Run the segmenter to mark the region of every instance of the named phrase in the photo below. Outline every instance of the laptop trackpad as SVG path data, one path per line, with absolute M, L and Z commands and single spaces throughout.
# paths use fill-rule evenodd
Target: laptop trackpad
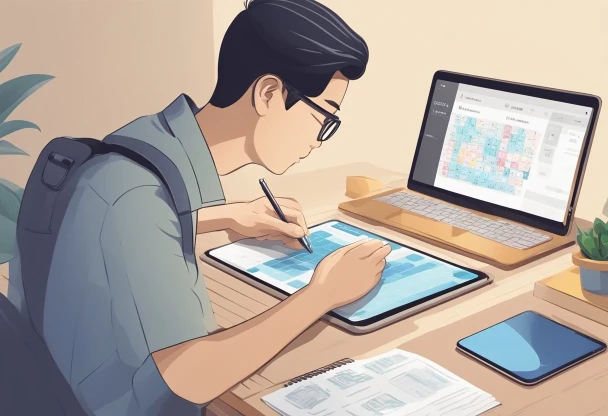
M 451 225 L 406 211 L 402 211 L 387 218 L 389 222 L 394 223 L 400 228 L 407 229 L 431 236 L 447 239 L 457 237 L 468 233 L 468 231 L 462 229 Z

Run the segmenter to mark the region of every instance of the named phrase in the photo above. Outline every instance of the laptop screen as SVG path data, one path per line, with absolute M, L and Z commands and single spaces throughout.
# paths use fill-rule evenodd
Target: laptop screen
M 435 86 L 412 177 L 417 182 L 561 223 L 566 219 L 583 146 L 592 115 L 592 108 L 438 79 Z

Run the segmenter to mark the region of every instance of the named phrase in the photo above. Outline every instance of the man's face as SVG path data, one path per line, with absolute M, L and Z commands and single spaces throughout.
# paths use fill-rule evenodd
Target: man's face
M 284 100 L 285 95 L 265 93 L 267 97 L 271 97 L 266 104 L 266 111 L 256 125 L 253 138 L 253 149 L 262 165 L 275 174 L 282 174 L 290 167 L 309 155 L 311 151 L 319 147 L 322 142 L 317 139 L 326 119 L 326 115 L 304 102 L 300 100 L 288 110 L 285 109 Z M 348 80 L 338 72 L 332 79 L 323 93 L 317 97 L 307 97 L 330 114 L 336 114 L 344 98 L 348 85 Z

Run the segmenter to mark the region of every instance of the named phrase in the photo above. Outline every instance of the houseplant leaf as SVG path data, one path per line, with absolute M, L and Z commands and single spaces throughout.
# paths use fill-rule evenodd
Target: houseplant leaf
M 14 222 L 18 221 L 17 220 L 20 206 L 20 197 L 6 185 L 0 183 L 0 216 L 4 217 Z
M 600 258 L 599 260 L 606 261 L 604 260 L 608 260 L 608 246 L 602 245 L 599 250 Z
M 9 64 L 15 56 L 20 48 L 21 44 L 20 43 L 15 45 L 14 45 L 7 48 L 0 52 L 0 72 L 4 70 Z
M 599 258 L 600 254 L 597 246 L 595 240 L 587 235 L 582 238 L 582 242 L 585 254 L 591 259 L 596 260 Z
M 602 257 L 601 260 L 608 260 L 608 232 L 604 232 L 600 237 L 600 249 L 599 249 L 601 257 Z
M 14 120 L 6 122 L 0 124 L 0 138 L 15 132 L 19 130 L 30 128 L 40 130 L 40 128 L 35 124 L 27 121 L 19 120 Z
M 19 186 L 19 185 L 15 184 L 8 180 L 1 178 L 0 179 L 0 185 L 3 185 L 7 187 L 12 191 L 13 191 L 21 202 L 24 190 L 24 189 Z
M 40 74 L 34 74 L 17 77 L 0 85 L 0 122 L 4 122 L 6 119 L 15 108 L 28 97 L 47 82 L 54 78 L 53 76 Z
M 607 231 L 608 231 L 605 224 L 600 218 L 596 218 L 593 225 L 593 229 L 598 236 Z
M 0 264 L 5 263 L 9 261 L 13 258 L 15 253 L 16 231 L 16 223 L 0 215 Z
M 576 226 L 579 233 L 579 235 L 583 235 L 584 233 L 577 224 Z
M 576 239 L 579 247 L 582 251 L 584 248 L 584 246 L 582 240 L 584 236 L 584 234 L 579 234 Z
M 0 155 L 28 155 L 27 153 L 13 145 L 13 144 L 5 140 L 0 140 Z
M 581 246 L 581 252 L 586 258 L 590 259 L 592 258 L 592 254 L 583 246 Z

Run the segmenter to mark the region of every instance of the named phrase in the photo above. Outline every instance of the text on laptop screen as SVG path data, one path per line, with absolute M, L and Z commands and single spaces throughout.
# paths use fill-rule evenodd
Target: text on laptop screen
M 592 113 L 591 108 L 550 100 L 439 80 L 435 87 L 412 179 L 418 182 L 548 219 L 561 222 L 565 219 L 581 152 Z

